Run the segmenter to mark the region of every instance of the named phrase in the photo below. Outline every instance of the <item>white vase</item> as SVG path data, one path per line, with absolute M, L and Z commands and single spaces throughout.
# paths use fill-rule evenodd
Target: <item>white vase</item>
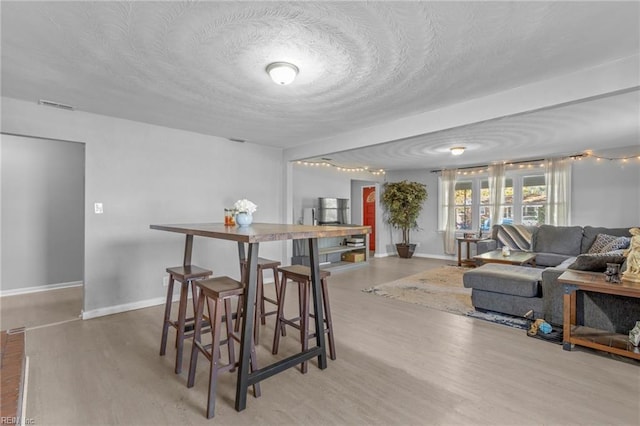
M 253 220 L 252 215 L 248 213 L 244 212 L 241 212 L 236 214 L 236 222 L 238 226 L 243 227 L 250 226 Z

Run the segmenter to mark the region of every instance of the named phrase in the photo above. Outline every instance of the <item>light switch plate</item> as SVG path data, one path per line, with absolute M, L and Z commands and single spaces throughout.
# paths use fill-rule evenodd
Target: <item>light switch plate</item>
M 96 214 L 103 214 L 103 204 L 101 203 L 94 203 L 94 210 Z

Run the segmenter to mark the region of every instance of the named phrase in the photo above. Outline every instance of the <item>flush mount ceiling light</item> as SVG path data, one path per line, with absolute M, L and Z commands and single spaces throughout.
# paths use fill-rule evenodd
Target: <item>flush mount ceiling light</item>
M 451 147 L 450 150 L 452 155 L 458 156 L 463 154 L 465 150 L 465 147 Z
M 277 84 L 282 85 L 286 85 L 292 83 L 295 79 L 299 71 L 299 69 L 294 65 L 290 63 L 284 62 L 276 62 L 270 64 L 266 67 L 266 71 L 270 76 L 273 81 Z

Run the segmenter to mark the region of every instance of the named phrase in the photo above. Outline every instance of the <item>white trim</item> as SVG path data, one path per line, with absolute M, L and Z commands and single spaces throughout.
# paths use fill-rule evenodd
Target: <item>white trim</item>
M 452 261 L 457 261 L 457 257 L 453 256 L 433 254 L 417 253 L 414 252 L 413 257 L 427 258 L 431 258 Z M 381 258 L 393 256 L 397 257 L 397 253 L 377 253 L 373 256 L 376 258 Z
M 414 253 L 413 257 L 427 258 L 431 258 L 443 260 L 453 261 L 457 262 L 457 257 L 448 255 L 427 254 L 419 253 Z
M 82 319 L 85 320 L 98 317 L 109 315 L 145 308 L 164 304 L 166 301 L 166 297 L 159 297 L 155 298 L 134 302 L 106 307 L 82 312 Z
M 106 307 L 82 312 L 81 317 L 84 320 L 135 310 L 165 304 L 166 302 L 166 296 L 163 296 L 150 299 L 134 302 Z M 264 280 L 263 284 L 267 284 L 274 283 L 273 278 L 269 280 Z M 179 286 L 174 292 L 174 297 L 179 295 Z M 191 299 L 191 295 L 187 298 Z
M 31 287 L 9 290 L 0 291 L 0 297 L 19 295 L 32 293 L 46 291 L 55 290 L 65 288 L 79 287 L 83 286 L 83 281 L 77 281 L 75 282 L 71 282 L 55 284 L 51 284 L 42 286 Z

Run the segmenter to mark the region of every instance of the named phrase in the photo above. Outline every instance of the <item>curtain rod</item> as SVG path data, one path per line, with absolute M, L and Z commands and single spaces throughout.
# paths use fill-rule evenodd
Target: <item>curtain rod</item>
M 545 159 L 533 159 L 531 160 L 512 161 L 504 163 L 507 165 L 513 165 L 533 163 L 538 162 L 545 161 Z M 491 165 L 476 165 L 474 166 L 468 166 L 456 168 L 455 170 L 465 170 L 482 168 L 486 168 Z M 565 157 L 566 158 L 576 159 L 585 156 L 585 154 L 576 154 Z M 438 169 L 436 170 L 431 170 L 431 173 L 439 173 L 446 169 Z

